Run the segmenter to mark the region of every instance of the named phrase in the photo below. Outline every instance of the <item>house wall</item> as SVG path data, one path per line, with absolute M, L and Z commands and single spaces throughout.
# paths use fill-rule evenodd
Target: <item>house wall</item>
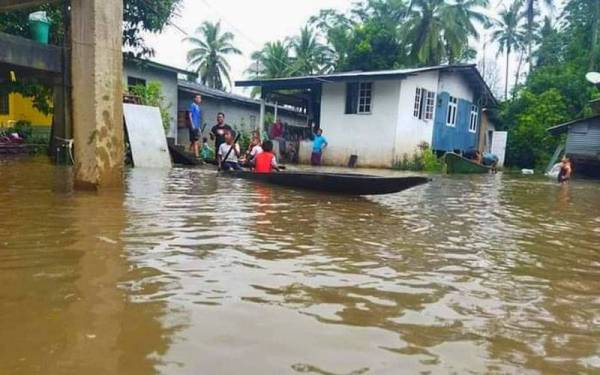
M 358 155 L 358 165 L 362 167 L 391 167 L 394 160 L 394 151 L 398 118 L 398 107 L 400 99 L 400 80 L 377 80 L 373 82 L 372 101 L 372 114 L 345 114 L 346 84 L 342 82 L 338 83 L 324 83 L 322 88 L 321 111 L 321 126 L 324 131 L 324 136 L 329 140 L 329 145 L 323 154 L 323 163 L 327 165 L 347 165 L 350 155 L 354 154 Z
M 9 127 L 14 125 L 14 122 L 21 121 L 27 121 L 31 123 L 33 136 L 40 137 L 49 137 L 50 133 L 53 116 L 51 115 L 45 115 L 33 107 L 32 99 L 24 97 L 16 93 L 9 94 L 8 100 L 9 104 L 9 114 L 0 115 L 0 127 Z
M 202 123 L 207 125 L 202 136 L 208 137 L 211 127 L 216 124 L 216 116 L 220 111 L 226 114 L 225 122 L 237 130 L 241 130 L 248 133 L 253 130 L 258 126 L 260 114 L 260 105 L 257 103 L 243 103 L 239 101 L 223 99 L 200 94 L 202 98 L 201 108 L 203 113 Z M 304 116 L 294 115 L 280 109 L 278 115 L 282 122 L 297 126 L 306 126 L 306 120 Z M 180 113 L 188 111 L 191 103 L 195 94 L 187 92 L 180 91 L 177 109 Z M 189 130 L 185 127 L 178 128 L 178 144 L 189 144 Z M 266 113 L 273 113 L 273 106 L 267 106 Z M 184 124 L 188 123 L 184 119 Z
M 177 115 L 178 89 L 177 73 L 173 72 L 154 68 L 140 64 L 129 62 L 124 64 L 123 77 L 124 87 L 127 88 L 127 80 L 129 76 L 146 80 L 147 83 L 151 81 L 157 81 L 161 83 L 163 96 L 165 99 L 164 105 L 169 108 L 169 115 L 170 119 L 169 128 L 167 132 L 168 137 L 177 137 L 177 125 L 176 127 Z
M 449 151 L 458 150 L 465 151 L 479 148 L 479 134 L 481 131 L 481 109 L 479 106 L 479 112 L 477 129 L 473 132 L 469 131 L 469 127 L 471 107 L 474 100 L 474 94 L 463 77 L 456 73 L 442 72 L 440 76 L 438 88 L 438 93 L 436 101 L 436 109 L 432 142 L 432 149 L 440 151 Z M 447 125 L 448 102 L 450 96 L 458 98 L 457 117 L 456 126 L 452 127 Z
M 434 107 L 433 119 L 429 120 L 421 119 L 414 117 L 414 111 L 416 88 L 422 88 L 435 93 L 437 98 L 439 73 L 435 71 L 420 74 L 415 76 L 409 76 L 401 82 L 397 129 L 395 141 L 395 154 L 394 158 L 397 160 L 403 157 L 403 155 L 412 155 L 417 151 L 418 145 L 425 142 L 431 146 L 436 107 Z
M 569 127 L 566 145 L 566 153 L 596 157 L 600 157 L 600 118 L 595 118 L 586 121 L 578 123 Z

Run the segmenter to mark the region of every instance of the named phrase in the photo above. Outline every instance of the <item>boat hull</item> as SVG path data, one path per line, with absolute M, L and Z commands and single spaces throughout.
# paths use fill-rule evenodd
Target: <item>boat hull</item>
M 230 171 L 219 173 L 223 176 L 246 179 L 275 185 L 330 193 L 350 195 L 377 195 L 395 193 L 426 183 L 430 180 L 424 177 L 384 177 L 368 175 L 354 174 L 321 173 L 299 172 L 282 172 L 263 174 L 244 171 Z
M 488 173 L 491 169 L 491 167 L 485 166 L 454 153 L 446 153 L 445 156 L 446 166 L 446 170 L 448 174 L 467 174 L 484 173 Z

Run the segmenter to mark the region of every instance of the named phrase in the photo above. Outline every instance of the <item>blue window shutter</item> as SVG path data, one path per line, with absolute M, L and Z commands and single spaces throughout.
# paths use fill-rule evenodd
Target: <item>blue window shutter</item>
M 432 149 L 441 151 L 446 150 L 452 150 L 448 148 L 450 145 L 448 141 L 446 122 L 449 98 L 449 94 L 446 92 L 441 92 L 436 95 L 436 107 L 432 142 L 431 143 Z

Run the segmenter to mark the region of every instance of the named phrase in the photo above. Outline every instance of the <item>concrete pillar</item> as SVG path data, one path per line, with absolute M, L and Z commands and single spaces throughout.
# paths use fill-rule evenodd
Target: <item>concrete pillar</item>
M 263 132 L 265 128 L 264 124 L 265 118 L 265 99 L 263 98 L 261 98 L 260 103 L 260 108 L 259 123 L 258 128 L 261 132 L 262 133 Z
M 72 105 L 72 122 L 74 145 L 75 169 L 75 187 L 79 189 L 96 189 L 106 187 L 114 187 L 122 185 L 124 154 L 124 136 L 122 94 L 122 18 L 123 4 L 122 0 L 71 0 L 71 25 L 72 47 L 71 59 Z

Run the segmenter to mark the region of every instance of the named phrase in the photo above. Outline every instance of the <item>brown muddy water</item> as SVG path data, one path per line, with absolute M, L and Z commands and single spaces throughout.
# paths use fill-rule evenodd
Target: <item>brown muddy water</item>
M 516 373 L 600 373 L 600 183 L 574 180 L 564 188 L 547 179 L 504 174 L 454 177 L 436 176 L 432 183 L 399 194 L 370 198 L 351 198 L 282 189 L 239 180 L 219 179 L 210 171 L 177 168 L 167 171 L 128 169 L 124 191 L 99 194 L 72 192 L 65 183 L 70 171 L 49 165 L 44 159 L 0 161 L 0 374 L 309 374 Z

